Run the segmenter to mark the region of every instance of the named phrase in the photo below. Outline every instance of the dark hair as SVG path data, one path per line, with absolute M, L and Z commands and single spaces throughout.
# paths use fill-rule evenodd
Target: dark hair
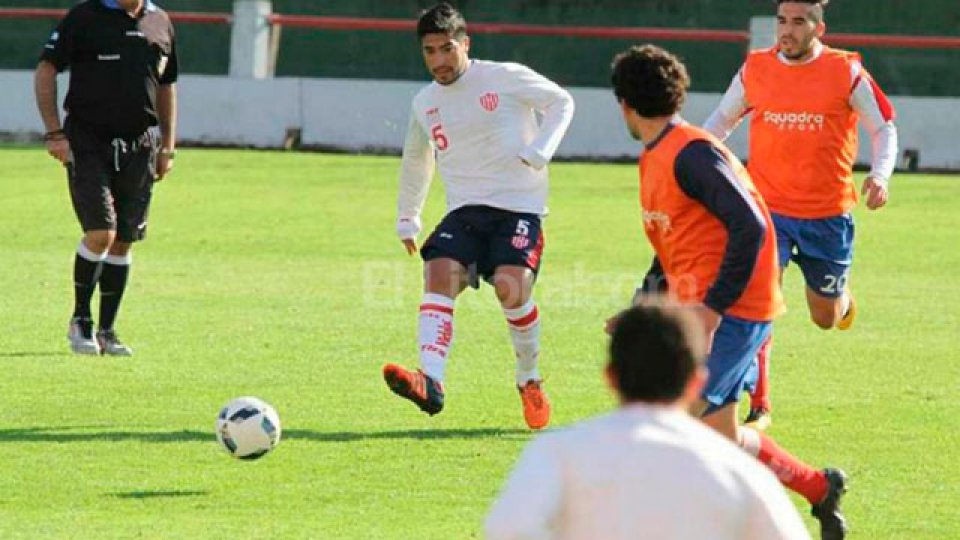
M 684 103 L 690 80 L 685 66 L 676 56 L 659 47 L 648 44 L 633 47 L 615 56 L 612 65 L 612 82 L 616 97 L 638 112 L 640 116 L 648 118 L 671 115 L 679 111 Z
M 692 313 L 675 305 L 658 300 L 645 302 L 624 311 L 617 318 L 610 343 L 610 355 L 609 366 L 616 378 L 619 394 L 626 401 L 659 402 L 676 400 L 680 397 L 698 365 L 703 365 L 705 348 L 703 333 Z
M 420 14 L 417 25 L 417 36 L 421 39 L 428 34 L 442 33 L 460 41 L 466 34 L 466 22 L 462 14 L 448 3 L 442 2 L 429 9 L 425 10 Z
M 813 8 L 810 13 L 811 19 L 814 23 L 819 23 L 823 21 L 824 17 L 824 8 L 829 4 L 829 0 L 775 0 L 776 4 L 778 5 L 785 3 L 803 3 L 811 5 Z

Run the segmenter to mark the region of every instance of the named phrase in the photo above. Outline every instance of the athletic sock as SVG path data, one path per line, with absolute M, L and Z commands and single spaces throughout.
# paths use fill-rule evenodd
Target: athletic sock
M 823 471 L 815 469 L 808 465 L 777 445 L 775 441 L 764 434 L 749 428 L 739 427 L 739 438 L 740 446 L 769 468 L 785 486 L 804 497 L 811 505 L 819 503 L 826 497 L 829 489 L 829 483 Z
M 132 258 L 129 253 L 123 256 L 108 255 L 104 260 L 99 280 L 100 296 L 100 307 L 99 328 L 106 330 L 112 330 L 127 283 Z
M 102 263 L 107 253 L 97 254 L 92 251 L 81 241 L 76 250 L 73 272 L 73 277 L 75 293 L 75 302 L 73 317 L 88 319 L 92 319 L 90 304 L 91 299 L 101 272 Z
M 752 394 L 751 392 L 750 409 L 763 409 L 767 411 L 771 411 L 771 404 L 769 396 L 769 369 L 770 357 L 772 350 L 773 335 L 771 334 L 761 346 L 757 354 L 758 370 L 758 375 L 756 385 Z
M 511 309 L 507 308 L 503 309 L 507 322 L 516 357 L 516 384 L 522 388 L 529 380 L 542 380 L 537 367 L 540 348 L 540 322 L 539 311 L 534 300 L 530 299 L 522 307 Z
M 455 300 L 446 296 L 430 293 L 425 293 L 419 309 L 418 326 L 418 337 L 420 361 L 421 368 L 426 375 L 439 382 L 443 382 L 445 364 L 453 339 L 453 321 Z

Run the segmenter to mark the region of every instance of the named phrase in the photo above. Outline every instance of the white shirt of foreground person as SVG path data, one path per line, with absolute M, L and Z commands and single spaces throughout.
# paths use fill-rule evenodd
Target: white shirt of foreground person
M 541 435 L 526 448 L 485 522 L 487 540 L 633 540 L 645 538 L 661 540 L 810 539 L 798 513 L 776 478 L 753 458 L 676 406 L 631 403 L 613 412 L 566 429 Z

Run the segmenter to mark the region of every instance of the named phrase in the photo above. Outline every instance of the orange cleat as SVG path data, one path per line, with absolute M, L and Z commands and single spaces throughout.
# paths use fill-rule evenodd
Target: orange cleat
M 440 412 L 444 405 L 444 392 L 442 384 L 428 376 L 420 370 L 410 371 L 396 364 L 386 364 L 383 368 L 383 377 L 392 392 L 415 403 L 421 410 L 432 416 Z
M 542 389 L 542 381 L 533 380 L 531 379 L 523 386 L 518 388 L 522 402 L 525 421 L 530 429 L 538 430 L 546 427 L 550 420 L 551 408 L 549 400 L 547 396 Z
M 846 312 L 837 324 L 837 329 L 842 330 L 849 330 L 853 324 L 857 313 L 856 303 L 852 294 L 848 288 L 845 293 L 849 296 L 849 304 Z

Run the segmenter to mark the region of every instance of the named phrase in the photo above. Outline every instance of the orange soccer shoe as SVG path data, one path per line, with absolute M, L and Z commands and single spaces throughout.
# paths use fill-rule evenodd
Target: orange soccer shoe
M 851 291 L 847 288 L 846 293 L 849 297 L 849 304 L 846 312 L 837 324 L 837 329 L 842 330 L 849 330 L 852 326 L 856 317 L 857 312 L 856 303 Z
M 542 388 L 542 381 L 534 380 L 530 379 L 524 386 L 518 388 L 522 402 L 525 421 L 530 429 L 538 430 L 546 427 L 549 422 L 551 413 L 551 408 L 549 400 Z
M 396 364 L 386 364 L 383 368 L 383 377 L 392 392 L 415 403 L 421 410 L 432 416 L 440 412 L 444 405 L 444 392 L 442 384 L 428 376 L 420 370 L 410 371 Z

